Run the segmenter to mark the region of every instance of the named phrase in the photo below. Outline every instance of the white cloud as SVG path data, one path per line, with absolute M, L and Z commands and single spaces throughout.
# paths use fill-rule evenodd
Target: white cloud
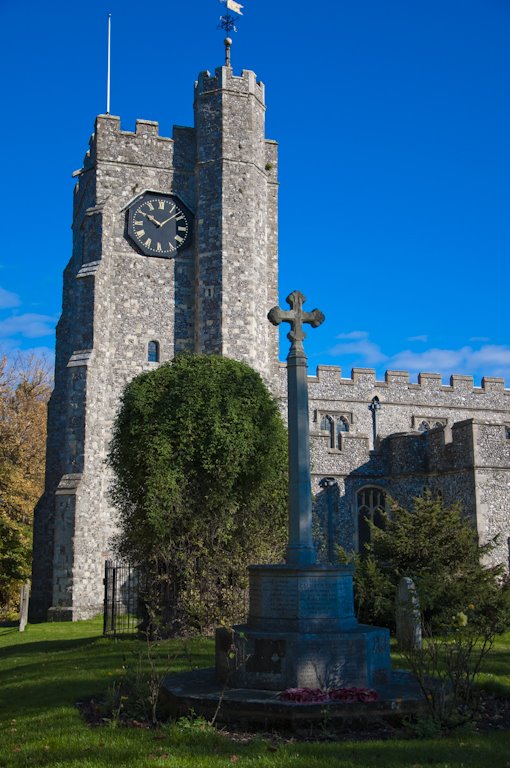
M 388 358 L 382 352 L 379 346 L 365 338 L 362 338 L 358 341 L 355 340 L 335 345 L 329 352 L 332 356 L 347 355 L 352 358 L 362 358 L 365 365 L 373 366 L 385 362 Z M 355 339 L 360 337 L 352 337 Z
M 418 335 L 410 337 L 407 338 L 408 341 L 419 341 L 425 343 L 428 341 L 428 337 L 425 333 L 424 335 Z
M 391 358 L 391 365 L 397 369 L 406 370 L 413 372 L 446 372 L 451 373 L 465 368 L 465 364 L 469 359 L 472 350 L 468 346 L 457 350 L 432 348 L 419 353 L 407 350 L 398 353 Z
M 472 361 L 479 367 L 485 365 L 508 366 L 510 367 L 510 347 L 499 345 L 486 345 L 488 346 L 483 346 L 478 350 L 473 352 L 471 356 Z
M 15 293 L 9 291 L 0 287 L 0 309 L 4 309 L 16 307 L 20 305 L 20 300 L 19 296 Z
M 468 345 L 455 349 L 431 348 L 418 352 L 407 348 L 392 355 L 385 354 L 380 346 L 370 340 L 366 332 L 355 331 L 337 336 L 337 338 L 346 339 L 329 350 L 329 354 L 335 357 L 340 356 L 345 359 L 348 365 L 356 366 L 379 367 L 379 375 L 384 371 L 381 365 L 390 370 L 407 370 L 414 375 L 421 372 L 440 373 L 446 380 L 453 374 L 472 375 L 476 377 L 487 376 L 503 377 L 510 385 L 510 346 L 482 344 L 478 349 Z M 407 340 L 426 341 L 427 336 L 418 337 Z
M 472 342 L 488 342 L 490 339 L 488 337 L 480 336 L 475 336 L 468 339 Z
M 55 319 L 50 316 L 39 314 L 26 313 L 19 315 L 15 315 L 0 321 L 0 337 L 4 338 L 14 336 L 21 336 L 25 338 L 35 338 L 53 335 L 55 327 Z
M 368 338 L 369 334 L 367 331 L 356 330 L 351 332 L 338 334 L 336 337 L 338 339 L 352 340 Z

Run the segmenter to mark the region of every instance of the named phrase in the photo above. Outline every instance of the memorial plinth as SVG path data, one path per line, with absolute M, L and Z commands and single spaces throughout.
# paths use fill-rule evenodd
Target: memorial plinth
M 251 566 L 249 570 L 250 586 L 250 609 L 247 623 L 230 629 L 219 628 L 216 635 L 216 672 L 219 679 L 234 687 L 276 691 L 297 687 L 305 687 L 326 689 L 344 687 L 374 687 L 388 682 L 390 674 L 389 630 L 359 624 L 354 614 L 353 601 L 352 572 L 347 568 L 319 565 L 297 568 L 283 564 L 271 566 Z

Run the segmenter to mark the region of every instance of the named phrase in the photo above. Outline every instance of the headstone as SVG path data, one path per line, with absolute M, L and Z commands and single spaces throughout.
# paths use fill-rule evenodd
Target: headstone
M 30 592 L 30 582 L 26 581 L 22 586 L 20 592 L 20 614 L 19 631 L 23 632 L 26 626 L 28 619 L 28 612 Z
M 399 650 L 404 651 L 420 650 L 422 646 L 422 638 L 421 617 L 419 601 L 415 585 L 412 579 L 408 577 L 402 577 L 399 582 L 397 589 L 395 608 L 396 608 L 396 632 Z

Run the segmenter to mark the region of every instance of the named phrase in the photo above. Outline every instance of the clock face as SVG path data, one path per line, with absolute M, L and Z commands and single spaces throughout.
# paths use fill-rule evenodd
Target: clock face
M 178 199 L 170 196 L 151 194 L 146 194 L 133 204 L 129 210 L 128 219 L 128 234 L 131 239 L 145 255 L 156 256 L 170 258 L 180 249 L 189 246 L 191 242 L 191 215 Z

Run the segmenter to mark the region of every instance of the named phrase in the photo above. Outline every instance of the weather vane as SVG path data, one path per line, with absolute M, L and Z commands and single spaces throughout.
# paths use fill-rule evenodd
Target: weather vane
M 222 4 L 226 5 L 227 10 L 225 14 L 220 16 L 220 23 L 219 27 L 226 32 L 227 36 L 224 41 L 225 47 L 225 66 L 230 67 L 230 48 L 232 41 L 230 34 L 237 31 L 235 24 L 235 17 L 229 12 L 232 11 L 240 15 L 244 15 L 241 10 L 244 6 L 234 0 L 219 0 Z

